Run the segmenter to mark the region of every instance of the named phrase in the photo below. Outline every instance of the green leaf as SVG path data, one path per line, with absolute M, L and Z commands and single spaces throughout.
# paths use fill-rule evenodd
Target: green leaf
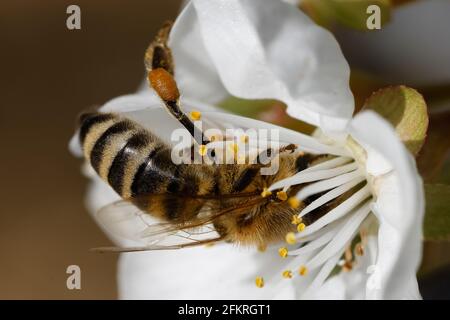
M 416 156 L 422 147 L 425 140 L 428 126 L 428 121 L 427 106 L 425 101 L 420 93 L 413 89 L 405 86 L 393 86 L 380 89 L 374 93 L 367 99 L 363 108 L 372 110 L 376 112 L 393 125 L 399 137 L 413 154 Z
M 355 29 L 365 31 L 370 31 L 367 27 L 367 20 L 370 15 L 366 12 L 369 5 L 378 5 L 380 8 L 381 14 L 380 18 L 382 26 L 390 20 L 391 10 L 391 4 L 389 0 L 302 0 L 301 7 L 319 24 L 325 26 L 336 23 Z
M 426 207 L 426 211 L 424 225 L 424 236 L 425 240 L 431 240 L 435 241 L 444 240 L 450 240 L 450 185 L 434 184 L 436 185 L 429 184 L 425 184 Z

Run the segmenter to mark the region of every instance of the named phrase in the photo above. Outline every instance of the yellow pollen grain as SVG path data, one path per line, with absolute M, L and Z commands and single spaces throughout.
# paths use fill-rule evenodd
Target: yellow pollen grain
M 301 223 L 297 225 L 297 231 L 300 232 L 301 232 L 305 229 L 306 225 L 303 223 Z
M 230 145 L 230 149 L 232 150 L 234 154 L 237 154 L 239 150 L 239 146 L 235 143 L 231 143 Z
M 285 270 L 284 272 L 283 270 L 282 276 L 287 279 L 289 279 L 293 277 L 292 273 L 293 272 L 289 270 Z
M 240 135 L 240 141 L 243 143 L 248 143 L 249 139 L 250 138 L 246 135 L 242 135 L 241 137 Z
M 277 195 L 276 193 L 278 199 L 282 201 L 286 201 L 288 197 L 287 198 L 287 193 L 284 191 L 279 191 L 278 193 L 277 191 Z
M 300 217 L 297 216 L 299 215 L 293 215 L 292 218 L 291 223 L 295 225 L 297 225 L 301 223 L 302 222 L 302 218 Z
M 201 119 L 201 112 L 197 111 L 194 111 L 190 112 L 190 118 L 195 121 L 197 121 Z
M 308 270 L 305 266 L 301 266 L 299 269 L 299 275 L 304 276 L 306 276 L 308 272 Z
M 273 193 L 270 191 L 266 188 L 265 187 L 261 193 L 261 195 L 264 199 L 265 198 L 271 195 Z
M 288 200 L 289 205 L 293 208 L 295 209 L 299 208 L 300 204 L 300 200 L 295 197 L 290 197 Z
M 286 234 L 285 239 L 287 243 L 292 245 L 296 243 L 296 238 L 294 233 L 292 232 L 290 232 Z
M 265 287 L 264 286 L 264 281 L 263 277 L 258 277 L 260 276 L 256 277 L 255 282 L 256 286 L 259 288 Z
M 201 156 L 205 156 L 207 153 L 207 146 L 205 145 L 200 145 L 199 148 L 198 152 Z
M 285 258 L 288 256 L 288 249 L 286 247 L 282 247 L 280 248 L 279 248 L 278 252 L 280 256 L 280 257 Z

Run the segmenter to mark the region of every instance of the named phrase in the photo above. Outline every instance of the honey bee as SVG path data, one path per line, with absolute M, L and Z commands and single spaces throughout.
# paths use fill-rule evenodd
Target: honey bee
M 261 175 L 261 165 L 249 164 L 174 164 L 171 159 L 171 148 L 156 135 L 135 122 L 119 114 L 94 112 L 80 115 L 79 138 L 85 158 L 99 176 L 115 190 L 123 200 L 99 210 L 99 218 L 107 229 L 121 233 L 121 224 L 128 223 L 130 218 L 136 225 L 125 236 L 144 241 L 145 245 L 127 248 L 104 248 L 99 250 L 130 251 L 165 249 L 174 249 L 208 244 L 222 241 L 251 246 L 262 246 L 285 239 L 285 234 L 296 230 L 296 225 L 292 223 L 292 218 L 305 204 L 293 206 L 286 201 L 289 197 L 296 194 L 302 186 L 293 186 L 285 191 L 281 190 L 267 191 L 268 187 L 276 182 L 289 177 L 319 161 L 325 156 L 295 151 L 295 146 L 290 145 L 279 150 L 279 170 L 273 175 Z M 179 93 L 174 77 L 173 59 L 167 41 L 171 25 L 166 23 L 146 51 L 145 60 L 149 84 L 161 99 L 167 109 L 189 132 L 199 145 L 209 145 L 209 141 L 180 108 Z M 168 237 L 175 239 L 166 244 L 161 240 Z M 158 219 L 157 223 L 147 222 L 152 217 Z

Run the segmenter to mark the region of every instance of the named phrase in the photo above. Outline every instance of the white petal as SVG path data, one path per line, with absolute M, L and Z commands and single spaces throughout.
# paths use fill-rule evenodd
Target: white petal
M 337 299 L 336 294 L 330 294 L 330 292 L 318 292 L 320 288 L 330 274 L 337 263 L 344 250 L 341 249 L 326 261 L 312 282 L 308 287 L 301 297 L 303 299 Z
M 370 211 L 370 203 L 368 202 L 360 208 L 356 210 L 348 220 L 341 228 L 336 235 L 328 245 L 310 260 L 307 264 L 308 267 L 312 269 L 323 264 L 326 261 L 333 255 L 345 247 L 351 240 L 354 236 L 360 225 Z
M 120 298 L 125 299 L 254 299 L 258 298 L 269 299 L 277 294 L 274 283 L 266 280 L 265 288 L 257 288 L 255 284 L 255 275 L 265 275 L 267 270 L 279 269 L 284 261 L 277 259 L 276 251 L 261 253 L 249 249 L 237 248 L 228 244 L 224 244 L 207 248 L 203 247 L 159 252 L 150 252 L 134 254 L 123 254 L 119 262 L 118 281 Z M 294 299 L 293 292 L 289 293 L 285 292 L 285 298 Z
M 348 84 L 349 76 L 349 68 L 336 41 L 329 32 L 313 23 L 306 15 L 291 5 L 279 1 L 265 0 L 194 0 L 185 9 L 178 19 L 171 34 L 177 66 L 180 70 L 180 77 L 188 72 L 201 74 L 195 78 L 206 79 L 209 85 L 219 88 L 216 77 L 216 71 L 227 91 L 236 96 L 250 99 L 273 98 L 283 101 L 288 105 L 288 113 L 292 116 L 321 127 L 326 130 L 340 130 L 344 128 L 353 113 L 354 101 Z M 202 89 L 203 81 L 193 80 L 188 84 L 193 87 L 199 84 Z M 183 41 L 183 49 L 178 56 L 177 41 Z M 181 54 L 188 55 L 185 59 Z M 208 85 L 203 88 L 207 91 Z
M 205 117 L 217 121 L 226 126 L 229 124 L 242 128 L 246 128 L 270 130 L 276 130 L 278 133 L 280 142 L 287 142 L 297 144 L 301 150 L 317 154 L 318 153 L 325 153 L 335 155 L 349 156 L 349 153 L 344 148 L 336 147 L 324 144 L 312 137 L 305 134 L 269 123 L 228 113 L 218 112 L 204 112 Z M 342 159 L 336 161 L 342 161 L 346 162 L 348 160 Z
M 367 287 L 368 298 L 402 299 L 407 298 L 420 298 L 416 277 L 416 273 L 421 259 L 422 245 L 421 239 L 424 210 L 424 199 L 423 186 L 413 158 L 398 138 L 393 128 L 384 120 L 373 112 L 363 112 L 355 117 L 351 124 L 351 134 L 358 141 L 370 146 L 385 158 L 391 164 L 394 171 L 390 174 L 378 177 L 379 181 L 377 189 L 377 199 L 373 209 L 379 220 L 380 225 L 378 237 L 378 255 L 374 273 L 372 277 L 379 279 L 378 283 Z
M 208 103 L 216 103 L 223 99 L 229 94 L 225 89 L 219 77 L 216 67 L 208 54 L 201 36 L 198 15 L 190 2 L 181 13 L 175 23 L 170 34 L 169 43 L 173 54 L 175 67 L 175 76 L 181 95 L 199 100 Z

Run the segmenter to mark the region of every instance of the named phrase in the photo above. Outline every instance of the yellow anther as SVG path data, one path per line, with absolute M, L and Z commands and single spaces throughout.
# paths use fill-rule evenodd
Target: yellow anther
M 285 239 L 287 243 L 292 245 L 296 243 L 296 237 L 294 233 L 292 232 L 290 232 L 286 234 Z
M 285 278 L 289 279 L 293 277 L 292 273 L 293 272 L 289 270 L 285 270 L 284 272 L 283 270 L 282 276 Z
M 290 197 L 288 200 L 289 205 L 293 208 L 296 209 L 300 207 L 300 200 L 295 197 Z
M 238 145 L 236 143 L 232 143 L 229 145 L 230 151 L 231 149 L 233 153 L 236 154 L 238 153 L 239 149 Z
M 292 224 L 297 225 L 301 223 L 302 222 L 302 218 L 300 217 L 297 216 L 299 215 L 293 215 L 292 218 L 291 224 L 292 222 Z
M 284 191 L 279 191 L 278 193 L 277 191 L 277 195 L 276 193 L 278 199 L 282 201 L 286 201 L 288 197 L 287 198 L 287 193 Z
M 200 145 L 198 151 L 198 152 L 201 156 L 205 156 L 207 153 L 207 146 L 205 145 Z
M 286 258 L 288 255 L 288 249 L 286 247 L 282 247 L 281 248 L 280 247 L 278 251 L 279 255 L 283 258 Z
M 267 245 L 265 244 L 259 244 L 257 248 L 259 252 L 265 252 L 267 248 Z
M 365 255 L 364 254 L 364 247 L 361 242 L 360 242 L 355 245 L 355 254 L 359 256 Z
M 265 187 L 261 193 L 261 196 L 264 198 L 269 196 L 273 193 L 270 191 L 266 188 Z
M 264 281 L 263 277 L 258 277 L 260 276 L 256 277 L 255 282 L 255 283 L 258 288 L 262 288 L 264 285 Z
M 197 111 L 194 111 L 190 112 L 190 118 L 195 121 L 197 121 L 201 119 L 201 112 Z
M 303 223 L 301 223 L 297 225 L 297 231 L 300 232 L 301 232 L 305 229 L 306 225 Z
M 299 275 L 304 276 L 306 276 L 308 272 L 308 270 L 305 266 L 301 266 L 299 269 Z
M 240 141 L 243 143 L 248 143 L 249 139 L 250 138 L 246 135 L 242 135 L 241 137 L 240 135 Z

